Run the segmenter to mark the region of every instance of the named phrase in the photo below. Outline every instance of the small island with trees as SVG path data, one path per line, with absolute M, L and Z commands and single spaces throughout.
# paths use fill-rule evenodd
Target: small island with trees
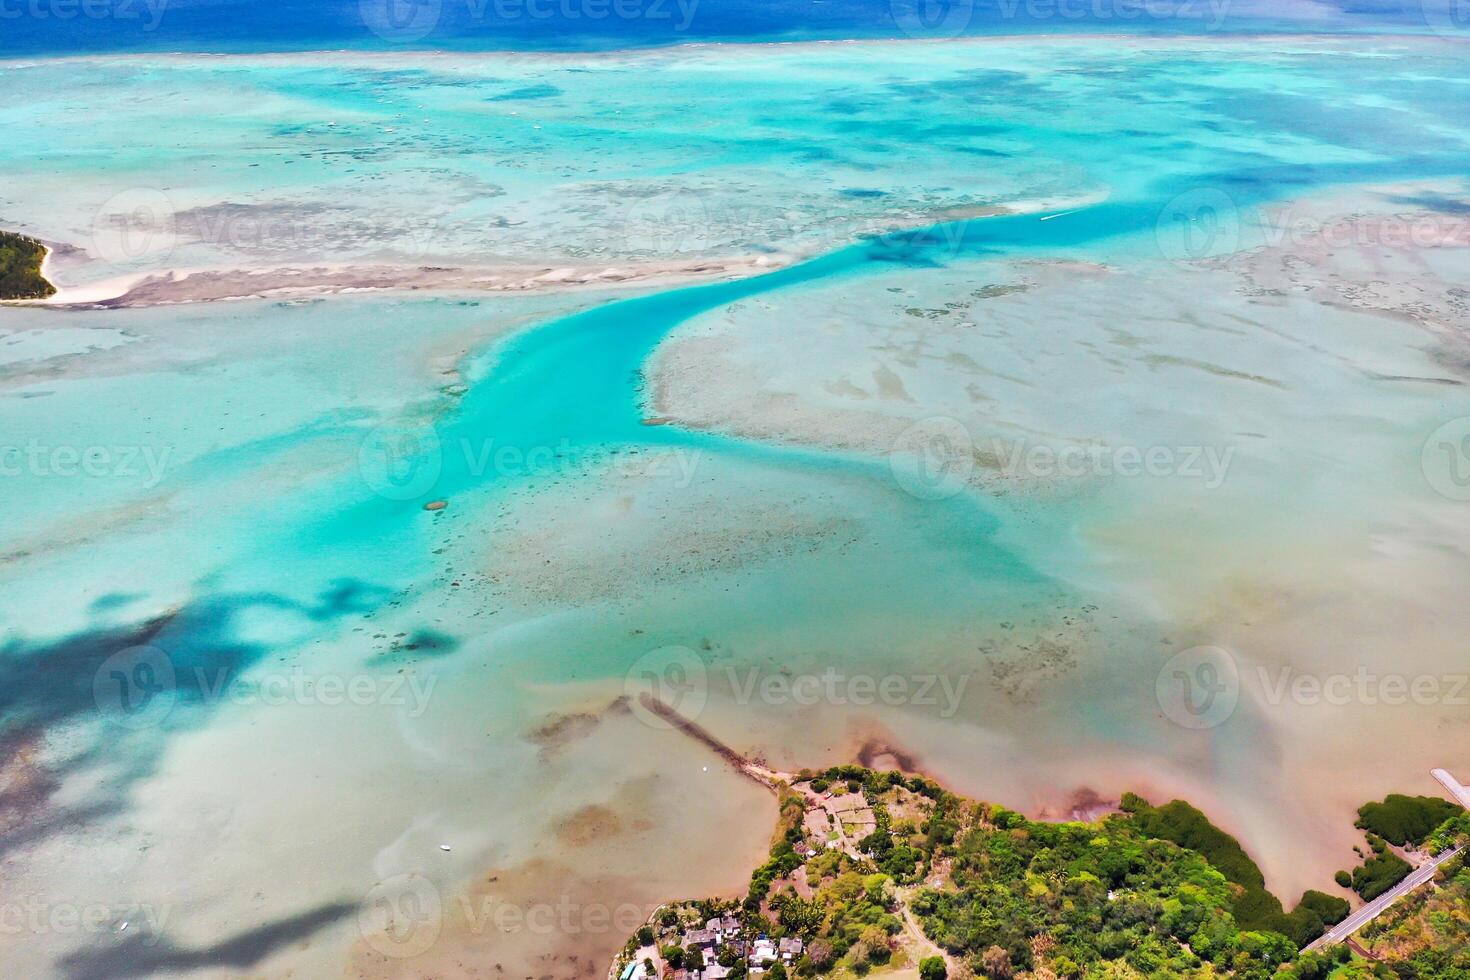
M 26 236 L 0 230 L 0 300 L 26 300 L 45 299 L 55 294 L 57 288 L 42 274 L 42 265 L 48 251 L 43 244 Z
M 1303 950 L 1351 912 L 1346 897 L 1308 890 L 1290 912 L 1265 886 L 1263 873 L 1238 842 L 1184 800 L 1158 805 L 1130 793 L 1096 821 L 1035 821 L 1007 808 L 958 796 L 922 775 L 847 766 L 784 775 L 747 764 L 746 773 L 764 772 L 780 803 L 769 859 L 753 872 L 746 897 L 675 902 L 661 906 L 623 949 L 608 974 L 616 980 L 782 980 L 799 977 L 891 977 L 895 980 L 1172 978 L 1205 977 L 1293 980 L 1385 978 L 1470 978 L 1470 870 L 1462 853 L 1444 861 L 1432 882 L 1404 897 L 1345 944 Z M 1470 842 L 1470 814 L 1440 798 L 1392 796 L 1361 809 L 1358 824 L 1367 834 L 1362 865 L 1336 879 L 1366 901 L 1391 888 L 1417 864 Z

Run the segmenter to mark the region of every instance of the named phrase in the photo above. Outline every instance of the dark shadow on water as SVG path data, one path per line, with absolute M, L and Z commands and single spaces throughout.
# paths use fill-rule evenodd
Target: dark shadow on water
M 1394 195 L 1389 197 L 1390 201 L 1397 204 L 1414 206 L 1442 214 L 1461 216 L 1470 215 L 1470 203 L 1453 197 L 1427 191 L 1411 195 Z
M 332 902 L 229 937 L 202 948 L 182 948 L 167 937 L 150 934 L 145 927 L 109 939 L 105 945 L 78 951 L 63 958 L 59 964 L 68 980 L 119 980 L 168 972 L 185 972 L 204 969 L 248 969 L 278 950 L 309 938 L 322 929 L 356 912 L 357 905 L 344 902 Z
M 99 597 L 90 605 L 89 610 L 94 613 L 104 613 L 120 609 L 144 597 L 142 593 L 110 593 Z
M 371 613 L 393 599 L 389 590 L 356 580 L 333 581 L 315 600 L 300 602 L 267 592 L 212 595 L 148 621 L 117 622 L 104 618 L 109 602 L 93 608 L 100 616 L 91 628 L 60 639 L 36 640 L 12 636 L 0 644 L 0 856 L 63 831 L 119 813 L 126 807 L 131 785 L 151 775 L 171 736 L 207 723 L 227 685 L 268 656 L 280 657 L 292 650 L 240 639 L 235 628 L 243 615 L 266 609 L 293 613 L 307 621 L 324 624 Z M 52 797 L 66 778 L 84 774 L 93 788 L 87 796 L 61 804 Z M 62 728 L 67 732 L 65 753 L 42 752 L 47 734 Z

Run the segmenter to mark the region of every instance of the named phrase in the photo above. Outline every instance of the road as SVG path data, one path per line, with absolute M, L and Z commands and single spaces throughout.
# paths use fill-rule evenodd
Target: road
M 1400 898 L 1427 882 L 1433 877 L 1439 866 L 1463 851 L 1463 846 L 1445 852 L 1412 872 L 1394 888 L 1352 913 L 1340 923 L 1332 927 L 1321 937 L 1306 947 L 1307 952 L 1342 941 L 1370 921 Z
M 928 938 L 908 905 L 918 888 L 898 889 L 898 902 L 900 914 L 906 931 L 918 949 L 921 960 L 924 956 L 937 955 L 945 960 L 948 977 L 958 976 L 959 962 L 949 953 Z M 923 952 L 927 949 L 933 952 Z

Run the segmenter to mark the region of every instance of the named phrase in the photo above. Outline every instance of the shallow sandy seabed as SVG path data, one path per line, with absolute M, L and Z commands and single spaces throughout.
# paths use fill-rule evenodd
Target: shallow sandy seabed
M 1453 504 L 1430 490 L 1419 452 L 1427 436 L 1463 404 L 1470 325 L 1462 283 L 1470 258 L 1463 191 L 1455 184 L 1346 191 L 1276 207 L 1264 220 L 1300 225 L 1274 242 L 1181 267 L 1158 261 L 960 261 L 923 279 L 899 273 L 743 302 L 691 321 L 666 341 L 653 363 L 650 412 L 678 423 L 764 441 L 905 458 L 913 431 L 942 442 L 939 456 L 975 491 L 1013 510 L 1000 539 L 1038 568 L 1083 593 L 1110 594 L 1151 618 L 1168 652 L 1203 643 L 1227 646 L 1241 664 L 1244 724 L 1202 733 L 1174 731 L 1167 765 L 1124 761 L 1065 717 L 1043 720 L 1050 707 L 1126 716 L 1113 684 L 1148 647 L 1101 643 L 1070 677 L 1056 679 L 1045 647 L 1030 642 L 1020 671 L 994 672 L 993 682 L 1023 692 L 1039 717 L 1029 725 L 987 714 L 985 729 L 1010 736 L 987 749 L 948 729 L 929 733 L 895 724 L 904 745 L 959 787 L 1022 807 L 1057 812 L 1071 786 L 1111 793 L 1147 787 L 1209 803 L 1219 819 L 1241 835 L 1283 896 L 1323 884 L 1354 842 L 1350 814 L 1364 799 L 1395 789 L 1429 792 L 1423 773 L 1470 734 L 1465 692 L 1448 696 L 1460 673 L 1458 632 L 1470 624 L 1452 597 L 1470 573 L 1470 540 Z M 1432 677 L 1443 695 L 1433 705 L 1298 705 L 1280 693 L 1282 676 L 1350 674 L 1361 665 L 1375 676 Z M 1089 468 L 1063 473 L 1052 454 L 1082 447 L 1107 463 L 1115 448 L 1164 449 L 1170 471 L 1127 478 Z M 1058 517 L 1086 548 L 1080 566 L 1055 541 Z
M 1430 792 L 1423 773 L 1470 732 L 1465 706 L 1302 705 L 1272 695 L 1276 669 L 1449 675 L 1463 670 L 1464 506 L 1429 491 L 1421 449 L 1437 424 L 1463 414 L 1464 243 L 1400 250 L 1326 248 L 1309 237 L 1290 246 L 1169 264 L 1152 248 L 1105 247 L 903 264 L 772 290 L 691 320 L 638 375 L 649 415 L 681 418 L 550 471 L 456 487 L 435 513 L 372 468 L 374 439 L 447 426 L 516 363 L 500 345 L 529 325 L 614 299 L 612 289 L 529 294 L 355 295 L 107 310 L 3 309 L 0 444 L 155 449 L 160 468 L 74 479 L 37 471 L 7 481 L 0 551 L 7 706 L 29 718 L 0 811 L 0 871 L 9 893 L 107 910 L 101 932 L 0 936 L 0 960 L 23 976 L 324 976 L 595 976 L 626 933 L 581 916 L 680 895 L 738 891 L 767 844 L 771 798 L 619 699 L 668 646 L 694 657 L 707 697 L 687 709 L 728 743 L 789 767 L 866 757 L 909 759 L 971 795 L 1058 815 L 1129 789 L 1191 798 L 1241 837 L 1287 901 L 1350 860 L 1352 807 L 1387 790 Z M 1147 99 L 1124 85 L 1110 40 L 830 47 L 582 59 L 322 59 L 102 59 L 94 73 L 48 62 L 14 71 L 0 220 L 58 241 L 57 276 L 78 289 L 176 269 L 211 270 L 207 297 L 234 296 L 259 268 L 681 268 L 724 256 L 801 256 L 925 217 L 1140 193 L 1187 162 L 1250 171 L 1288 153 L 1347 168 L 1391 145 L 1449 155 L 1466 145 L 1452 124 L 1461 61 L 1451 46 L 1415 41 L 1293 42 L 1243 58 L 1237 42 L 1128 42 Z M 100 656 L 141 642 L 242 681 L 236 695 L 181 703 L 158 725 L 119 729 L 91 682 Z M 1163 716 L 1155 684 L 1172 654 L 1198 642 L 1229 646 L 1242 669 L 1241 704 L 1218 728 L 1192 733 Z M 1216 449 L 1224 473 L 1058 477 L 1012 461 L 1014 448 L 1090 445 Z M 959 494 L 929 500 L 887 453 L 911 422 L 949 417 L 973 445 Z M 761 682 L 829 672 L 951 685 L 896 706 L 755 696 Z M 1463 187 L 1448 184 L 1357 192 L 1300 204 L 1305 215 L 1461 214 Z M 258 685 L 297 674 L 383 684 L 371 704 L 326 705 L 316 693 L 261 704 Z M 564 377 L 547 377 L 501 417 L 469 415 L 489 439 L 515 418 L 578 403 Z M 376 919 L 407 894 L 445 912 L 427 950 Z M 571 904 L 576 928 L 501 927 L 495 911 Z M 167 908 L 164 925 L 128 912 L 129 902 Z M 154 132 L 184 132 L 182 145 L 138 143 Z M 1350 219 L 1372 241 L 1383 221 Z M 1313 124 L 1329 95 L 1342 113 Z

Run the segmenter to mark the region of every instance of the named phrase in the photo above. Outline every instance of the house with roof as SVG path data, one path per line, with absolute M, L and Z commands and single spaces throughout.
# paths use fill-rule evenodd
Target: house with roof
M 779 958 L 779 953 L 775 942 L 763 936 L 754 942 L 749 960 L 752 965 L 765 965 L 775 961 Z
M 740 929 L 740 923 L 736 918 L 729 916 L 715 917 L 708 920 L 705 926 L 706 931 L 710 932 L 718 938 L 728 940 L 737 935 Z
M 692 930 L 685 934 L 685 946 L 695 946 L 703 949 L 712 948 L 716 945 L 718 938 L 716 934 L 708 930 Z

